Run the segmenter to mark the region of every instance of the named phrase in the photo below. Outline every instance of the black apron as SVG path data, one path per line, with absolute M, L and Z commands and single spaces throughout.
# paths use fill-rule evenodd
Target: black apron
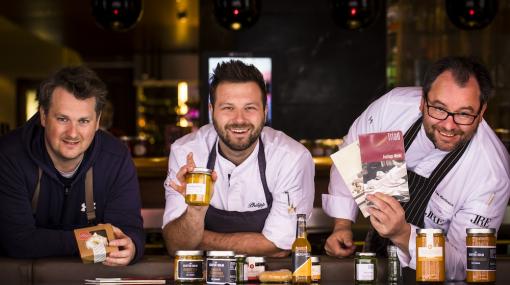
M 407 170 L 410 196 L 410 201 L 403 205 L 405 212 L 406 221 L 411 224 L 415 225 L 420 228 L 424 228 L 424 221 L 425 211 L 431 196 L 437 186 L 453 167 L 460 158 L 469 145 L 468 141 L 447 154 L 436 167 L 428 178 L 419 175 L 412 171 Z M 366 237 L 363 251 L 375 252 L 378 256 L 387 257 L 386 247 L 390 244 L 390 240 L 380 237 L 378 233 L 371 227 Z M 404 135 L 404 147 L 406 152 L 420 131 L 422 123 L 422 117 L 420 117 L 410 128 Z
M 266 178 L 266 163 L 263 143 L 261 138 L 259 137 L 258 165 L 259 167 L 260 175 L 267 204 L 267 208 L 254 211 L 248 211 L 244 212 L 220 210 L 210 205 L 206 213 L 205 220 L 205 229 L 211 231 L 223 233 L 246 232 L 262 232 L 267 217 L 271 209 L 273 200 L 272 194 L 270 193 Z M 215 142 L 208 157 L 207 168 L 214 169 L 217 154 Z M 245 189 L 245 191 L 255 191 L 258 189 Z

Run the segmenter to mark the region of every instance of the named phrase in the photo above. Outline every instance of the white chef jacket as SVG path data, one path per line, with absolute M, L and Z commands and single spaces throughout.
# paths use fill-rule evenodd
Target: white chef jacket
M 510 194 L 510 162 L 507 150 L 486 122 L 482 120 L 467 149 L 457 163 L 437 186 L 427 205 L 424 222 L 425 228 L 442 228 L 446 235 L 446 278 L 450 280 L 461 280 L 465 279 L 466 259 L 466 228 L 499 228 L 503 218 Z M 352 125 L 343 145 L 347 145 L 358 139 L 358 134 L 396 130 L 401 130 L 404 134 L 421 115 L 419 108 L 422 94 L 421 87 L 395 88 L 370 105 Z M 428 177 L 447 153 L 436 148 L 426 135 L 423 125 L 417 136 L 405 154 L 407 168 L 424 177 Z M 322 196 L 323 210 L 332 217 L 348 219 L 352 221 L 356 219 L 358 208 L 347 187 L 335 167 L 331 167 L 329 193 Z M 410 257 L 399 250 L 399 257 L 402 265 L 416 269 L 416 254 L 415 243 L 417 226 L 412 225 L 409 247 Z
M 284 134 L 269 127 L 264 127 L 261 136 L 264 147 L 266 162 L 266 176 L 268 186 L 273 198 L 273 203 L 263 229 L 262 234 L 279 248 L 286 250 L 290 249 L 295 238 L 296 218 L 296 213 L 303 213 L 309 217 L 313 208 L 314 194 L 314 164 L 311 154 L 303 145 Z M 258 141 L 255 149 L 246 160 L 237 166 L 222 156 L 217 149 L 215 167 L 218 177 L 214 185 L 214 191 L 210 204 L 219 210 L 236 211 L 253 211 L 268 208 L 261 180 L 257 156 L 259 149 Z M 187 207 L 183 196 L 170 187 L 170 181 L 176 181 L 176 173 L 186 162 L 186 156 L 189 152 L 193 152 L 193 158 L 197 167 L 206 167 L 209 154 L 213 146 L 217 148 L 218 137 L 212 123 L 202 127 L 196 132 L 186 135 L 172 144 L 169 157 L 168 174 L 164 184 L 165 190 L 166 203 L 163 221 L 163 226 L 181 216 L 185 211 Z

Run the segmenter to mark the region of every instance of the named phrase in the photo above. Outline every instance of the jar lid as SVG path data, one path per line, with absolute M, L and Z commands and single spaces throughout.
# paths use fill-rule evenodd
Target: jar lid
M 374 252 L 356 252 L 356 256 L 367 257 L 375 257 L 376 255 L 376 253 Z
M 189 173 L 196 174 L 194 173 L 205 174 L 211 174 L 212 172 L 212 170 L 207 168 L 195 167 L 192 172 L 191 170 Z
M 496 231 L 495 228 L 467 228 L 466 231 L 467 234 L 495 234 Z
M 312 264 L 313 263 L 320 262 L 320 260 L 319 256 L 312 256 L 311 259 Z
M 425 228 L 427 229 L 416 229 L 416 233 L 419 234 L 443 234 L 443 230 L 441 229 L 429 228 Z
M 223 257 L 231 257 L 235 256 L 235 255 L 234 251 L 220 251 L 214 250 L 216 251 L 207 251 L 207 256 L 210 257 L 220 256 Z
M 248 263 L 261 263 L 266 262 L 265 257 L 255 256 L 250 256 L 248 258 L 247 256 L 247 260 L 250 262 Z
M 175 256 L 203 256 L 203 251 L 201 250 L 178 250 L 175 252 Z
M 235 257 L 238 258 L 245 258 L 248 256 L 245 254 L 236 254 Z
M 393 245 L 388 245 L 387 248 L 388 255 L 393 256 L 397 254 L 397 246 Z

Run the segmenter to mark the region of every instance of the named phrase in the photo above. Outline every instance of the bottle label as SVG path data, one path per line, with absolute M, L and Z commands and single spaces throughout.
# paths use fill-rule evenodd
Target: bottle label
M 467 271 L 496 271 L 496 246 L 491 246 L 481 247 L 467 246 Z
M 201 260 L 192 261 L 188 260 L 179 260 L 177 265 L 178 271 L 178 280 L 188 280 L 203 279 L 203 261 Z
M 187 184 L 186 185 L 186 195 L 205 195 L 206 193 L 206 184 L 202 183 L 189 183 Z
M 321 266 L 316 264 L 314 265 L 312 265 L 311 271 L 311 275 L 312 281 L 319 281 L 321 278 Z
M 292 256 L 293 272 L 293 276 L 298 277 L 307 277 L 311 276 L 311 270 L 312 264 L 311 259 L 310 252 L 307 251 L 307 248 L 296 248 L 296 249 Z
M 375 275 L 374 264 L 356 264 L 356 280 L 359 281 L 372 281 L 375 279 Z

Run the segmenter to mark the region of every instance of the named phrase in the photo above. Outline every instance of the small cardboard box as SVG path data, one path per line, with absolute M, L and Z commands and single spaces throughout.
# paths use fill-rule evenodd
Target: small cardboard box
M 114 251 L 118 251 L 118 247 L 110 246 L 108 245 L 110 241 L 115 239 L 113 231 L 111 224 L 103 224 L 91 227 L 76 229 L 74 231 L 75 236 L 79 249 L 81 258 L 84 263 L 96 263 L 103 262 L 110 253 Z

